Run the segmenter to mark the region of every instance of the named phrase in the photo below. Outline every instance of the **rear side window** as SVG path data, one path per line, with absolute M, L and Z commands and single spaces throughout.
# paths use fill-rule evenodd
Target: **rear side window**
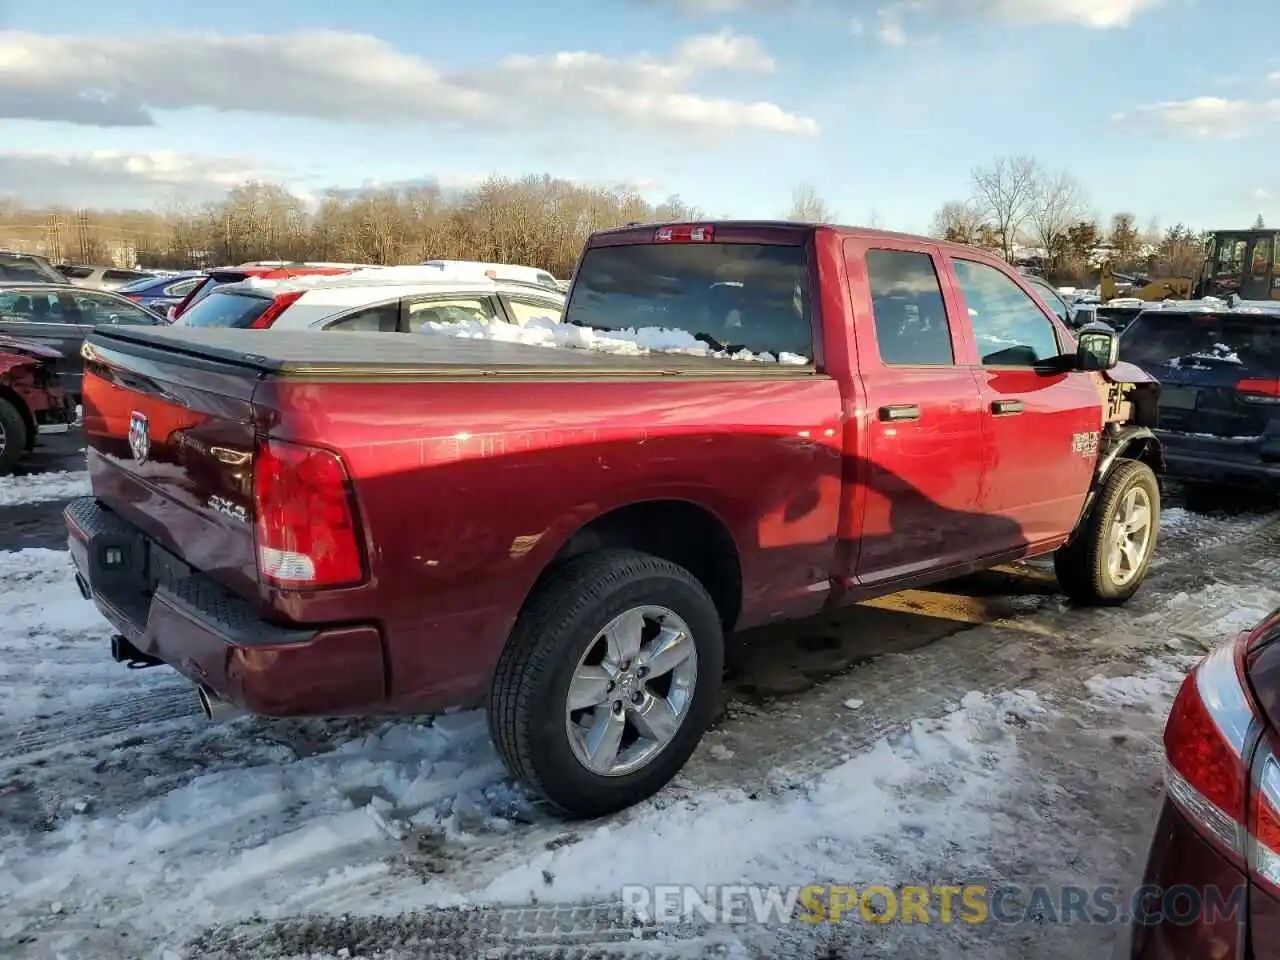
M 63 276 L 73 279 L 87 279 L 92 275 L 94 268 L 90 266 L 60 265 L 56 268 Z
M 203 327 L 247 328 L 265 312 L 272 302 L 272 298 L 248 293 L 220 291 L 203 299 L 184 313 L 177 322 L 182 326 Z
M 0 257 L 0 280 L 4 280 L 16 282 L 34 282 L 45 283 L 51 282 L 65 283 L 63 277 L 55 271 L 42 269 L 41 264 L 37 261 L 24 258 L 12 258 Z
M 1149 369 L 1239 369 L 1272 376 L 1280 375 L 1280 316 L 1259 316 L 1148 311 L 1141 314 L 1124 332 L 1121 339 L 1121 358 Z
M 349 331 L 394 332 L 398 331 L 399 300 L 361 310 L 356 312 L 325 326 L 324 331 Z
M 932 257 L 925 253 L 887 250 L 868 250 L 865 256 L 872 300 L 877 343 L 882 362 L 888 365 L 950 365 L 954 363 L 951 335 L 941 288 Z
M 784 352 L 809 358 L 813 357 L 808 258 L 803 246 L 715 243 L 646 244 L 590 248 L 583 257 L 564 318 L 567 323 L 606 331 L 655 327 L 684 331 L 719 350 L 746 350 L 777 355 Z
M 962 259 L 952 259 L 963 294 L 981 361 L 984 366 L 1032 366 L 1058 356 L 1060 352 L 1054 328 L 1041 309 L 1015 282 L 999 270 L 989 265 Z

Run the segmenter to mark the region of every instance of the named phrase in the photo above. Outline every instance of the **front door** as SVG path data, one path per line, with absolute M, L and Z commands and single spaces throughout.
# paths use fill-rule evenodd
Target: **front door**
M 79 351 L 88 328 L 79 324 L 80 314 L 64 311 L 63 307 L 69 303 L 75 307 L 69 296 L 38 288 L 15 288 L 0 293 L 0 333 L 36 342 L 59 351 L 62 355 L 56 366 L 62 385 L 73 395 L 79 396 L 83 362 Z
M 1008 273 L 990 264 L 955 256 L 948 258 L 969 319 L 979 365 L 986 471 L 979 501 L 980 509 L 1008 539 L 1005 548 L 1018 549 L 1063 537 L 1074 528 L 1092 480 L 1102 426 L 1099 387 L 1090 375 L 1050 365 L 1070 348 L 1066 333 Z M 1013 522 L 1001 528 L 994 523 L 994 517 Z
M 1275 253 L 1273 236 L 1251 238 L 1247 246 L 1240 292 L 1241 299 L 1252 300 L 1268 300 L 1272 298 Z
M 865 403 L 848 428 L 845 496 L 849 498 L 842 535 L 852 543 L 852 572 L 860 585 L 907 579 L 970 560 L 983 553 L 984 520 L 977 512 L 981 476 L 982 412 L 980 393 L 970 365 L 971 349 L 964 326 L 948 315 L 937 246 L 932 244 L 850 238 L 843 244 L 853 312 L 859 374 L 865 391 Z

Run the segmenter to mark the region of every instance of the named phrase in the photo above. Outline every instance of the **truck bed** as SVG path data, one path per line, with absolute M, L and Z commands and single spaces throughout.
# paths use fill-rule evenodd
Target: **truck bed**
M 172 328 L 98 327 L 87 342 L 108 350 L 123 347 L 136 354 L 139 347 L 162 350 L 168 363 L 175 361 L 174 353 L 244 367 L 275 377 L 333 380 L 361 379 L 462 380 L 493 378 L 595 378 L 680 377 L 684 379 L 756 379 L 764 377 L 796 378 L 815 374 L 812 365 L 789 365 L 665 353 L 625 356 L 581 349 L 545 347 L 488 340 L 458 338 L 440 334 L 398 334 L 375 332 L 319 333 L 312 331 L 176 327 Z

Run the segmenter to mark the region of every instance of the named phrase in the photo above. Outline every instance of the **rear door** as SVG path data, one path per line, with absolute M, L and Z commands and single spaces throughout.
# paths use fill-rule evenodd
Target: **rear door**
M 400 329 L 406 332 L 419 333 L 427 323 L 452 324 L 473 322 L 486 324 L 503 318 L 500 308 L 495 297 L 480 294 L 440 295 L 431 294 L 403 298 Z
M 564 306 L 562 302 L 531 296 L 503 295 L 499 298 L 502 302 L 509 321 L 523 327 L 533 318 L 548 318 L 556 322 L 560 321 L 564 312 Z
M 1054 366 L 1054 361 L 1072 350 L 1067 333 L 1009 274 L 989 263 L 954 255 L 947 258 L 970 323 L 977 352 L 979 385 L 981 389 L 985 470 L 979 506 L 983 514 L 1015 521 L 1017 531 L 1008 546 L 1034 545 L 1067 534 L 1074 528 L 1091 484 L 1102 425 L 1102 408 L 1097 386 L 1091 377 Z
M 933 244 L 849 238 L 842 244 L 854 310 L 857 363 L 867 396 L 865 419 L 853 428 L 868 432 L 861 463 L 851 465 L 866 487 L 854 576 L 865 584 L 911 576 L 969 561 L 990 551 L 995 536 L 977 510 L 982 472 L 982 408 L 978 386 L 971 368 L 972 349 L 965 326 L 948 315 L 938 248 Z

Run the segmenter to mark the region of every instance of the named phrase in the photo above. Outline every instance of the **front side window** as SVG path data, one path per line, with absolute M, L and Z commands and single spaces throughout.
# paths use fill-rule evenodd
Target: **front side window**
M 888 250 L 869 250 L 866 254 L 866 264 L 872 300 L 877 342 L 882 362 L 888 365 L 949 365 L 954 363 L 954 354 L 944 299 L 932 257 L 926 253 Z
M 159 321 L 155 316 L 125 301 L 90 293 L 78 293 L 70 295 L 81 315 L 81 322 L 87 324 L 139 324 L 154 325 Z
M 518 325 L 523 326 L 535 318 L 544 318 L 556 322 L 561 322 L 564 310 L 562 305 L 541 301 L 509 299 L 508 303 L 513 319 Z
M 1218 240 L 1214 265 L 1214 273 L 1218 276 L 1238 276 L 1243 272 L 1245 249 L 1248 243 L 1243 239 L 1234 239 L 1225 238 Z
M 980 359 L 984 366 L 1033 366 L 1058 356 L 1060 352 L 1054 327 L 1039 307 L 1008 275 L 990 265 L 963 259 L 953 259 L 952 263 L 966 304 Z

